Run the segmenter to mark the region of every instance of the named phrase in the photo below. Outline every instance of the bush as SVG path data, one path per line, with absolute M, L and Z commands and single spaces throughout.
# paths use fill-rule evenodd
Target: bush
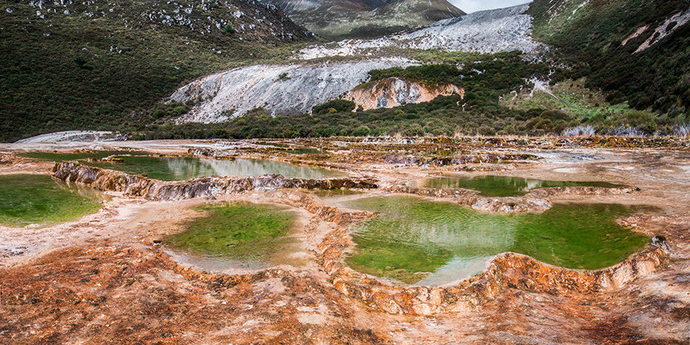
M 422 136 L 426 135 L 422 127 L 418 124 L 414 124 L 404 129 L 406 130 L 403 130 L 402 134 L 406 136 Z
M 315 114 L 320 115 L 325 114 L 330 112 L 330 109 L 334 109 L 337 112 L 352 112 L 356 106 L 355 102 L 347 100 L 333 100 L 313 107 L 312 112 Z
M 371 131 L 371 130 L 369 127 L 365 126 L 360 126 L 360 127 L 353 131 L 352 134 L 354 136 L 366 136 L 370 135 Z

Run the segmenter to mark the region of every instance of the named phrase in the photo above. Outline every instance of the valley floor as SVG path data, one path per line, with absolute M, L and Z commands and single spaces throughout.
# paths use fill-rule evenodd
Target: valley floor
M 181 231 L 180 222 L 194 214 L 192 207 L 208 202 L 203 198 L 173 201 L 146 200 L 113 192 L 100 211 L 73 222 L 46 227 L 0 228 L 0 344 L 78 343 L 83 344 L 546 344 L 685 344 L 690 342 L 690 154 L 687 142 L 674 142 L 658 148 L 649 143 L 637 149 L 624 140 L 610 147 L 551 139 L 531 139 L 529 143 L 499 139 L 473 140 L 453 144 L 417 142 L 413 144 L 390 138 L 379 141 L 315 140 L 272 141 L 273 146 L 257 141 L 153 141 L 149 142 L 1 144 L 0 149 L 0 174 L 50 174 L 54 164 L 16 156 L 21 150 L 136 149 L 169 155 L 187 155 L 195 150 L 241 157 L 263 158 L 335 168 L 356 177 L 377 179 L 380 188 L 366 193 L 379 194 L 404 182 L 417 182 L 432 174 L 464 171 L 531 178 L 610 181 L 640 188 L 632 194 L 557 194 L 547 197 L 550 202 L 593 202 L 654 205 L 662 209 L 658 214 L 628 218 L 624 223 L 650 236 L 663 235 L 670 246 L 670 255 L 661 267 L 617 288 L 587 293 L 574 291 L 543 292 L 527 283 L 507 286 L 489 300 L 471 308 L 422 315 L 390 314 L 356 296 L 344 294 L 323 264 L 322 242 L 339 226 L 332 215 L 300 211 L 306 265 L 299 267 L 281 266 L 263 270 L 230 269 L 218 270 L 196 263 L 184 263 L 159 242 L 165 235 Z M 217 196 L 219 200 L 246 200 L 281 204 L 304 191 L 294 190 L 251 191 Z M 470 157 L 487 157 L 493 154 L 522 154 L 536 157 L 487 163 L 475 162 Z M 281 145 L 317 148 L 324 154 L 292 154 Z M 447 156 L 462 157 L 466 162 L 447 166 L 433 159 Z

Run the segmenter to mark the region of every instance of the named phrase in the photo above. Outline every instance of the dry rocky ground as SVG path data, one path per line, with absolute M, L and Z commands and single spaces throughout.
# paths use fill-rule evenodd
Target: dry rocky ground
M 344 292 L 325 260 L 324 241 L 349 223 L 366 215 L 349 213 L 318 204 L 319 199 L 293 189 L 251 190 L 216 196 L 220 200 L 248 200 L 279 203 L 300 209 L 301 233 L 306 264 L 295 267 L 285 265 L 262 270 L 231 269 L 216 270 L 179 260 L 157 241 L 165 235 L 181 231 L 179 222 L 196 214 L 190 207 L 207 202 L 204 198 L 162 201 L 114 192 L 101 211 L 69 223 L 42 228 L 0 228 L 0 344 L 188 344 L 568 344 L 686 344 L 690 342 L 690 154 L 687 143 L 654 144 L 623 141 L 610 145 L 564 144 L 554 139 L 518 145 L 511 141 L 469 142 L 457 144 L 436 143 L 305 141 L 287 143 L 325 148 L 330 153 L 296 155 L 252 142 L 223 143 L 201 141 L 6 145 L 1 147 L 0 174 L 21 173 L 51 174 L 52 165 L 14 156 L 15 150 L 54 150 L 124 146 L 168 154 L 200 153 L 262 157 L 334 167 L 353 172 L 356 178 L 376 178 L 379 188 L 366 193 L 379 194 L 395 189 L 400 182 L 421 180 L 430 174 L 459 170 L 549 179 L 598 180 L 620 182 L 640 189 L 630 193 L 555 193 L 543 196 L 550 201 L 607 202 L 656 205 L 662 213 L 629 217 L 622 222 L 645 234 L 666 236 L 671 251 L 652 272 L 632 272 L 633 281 L 611 288 L 584 292 L 562 288 L 546 292 L 540 279 L 526 276 L 501 283 L 497 291 L 477 305 L 421 315 L 405 310 L 401 314 L 390 313 L 359 295 Z M 403 292 L 407 289 L 365 277 L 381 290 Z M 449 164 L 433 157 L 447 157 L 446 151 L 459 160 Z M 385 303 L 402 303 L 389 294 Z M 513 159 L 492 159 L 509 153 Z

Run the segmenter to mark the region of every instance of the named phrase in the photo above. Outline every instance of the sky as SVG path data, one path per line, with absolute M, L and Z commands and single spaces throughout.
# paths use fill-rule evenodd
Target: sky
M 532 0 L 447 0 L 451 3 L 460 9 L 468 13 L 482 10 L 508 7 L 529 2 Z

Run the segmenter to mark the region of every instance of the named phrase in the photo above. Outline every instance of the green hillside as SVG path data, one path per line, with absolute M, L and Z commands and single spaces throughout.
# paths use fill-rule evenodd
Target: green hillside
M 299 42 L 312 40 L 311 34 L 285 17 L 281 11 L 256 1 L 229 0 L 150 2 L 123 0 L 95 0 L 86 5 L 81 2 L 59 2 L 2 0 L 0 15 L 0 142 L 11 141 L 31 135 L 69 129 L 119 129 L 152 122 L 158 117 L 178 115 L 185 107 L 171 107 L 154 112 L 144 110 L 172 92 L 183 83 L 213 71 L 252 61 L 281 56 L 281 47 Z
M 586 87 L 605 90 L 606 100 L 612 103 L 628 102 L 632 108 L 653 110 L 663 115 L 657 119 L 662 125 L 690 121 L 690 24 L 684 23 L 690 16 L 690 2 L 683 0 L 658 0 L 654 1 L 632 0 L 585 1 L 581 0 L 536 0 L 531 4 L 529 12 L 534 18 L 533 34 L 535 38 L 556 47 L 555 53 L 560 62 L 569 67 L 553 76 L 553 81 L 586 77 Z

